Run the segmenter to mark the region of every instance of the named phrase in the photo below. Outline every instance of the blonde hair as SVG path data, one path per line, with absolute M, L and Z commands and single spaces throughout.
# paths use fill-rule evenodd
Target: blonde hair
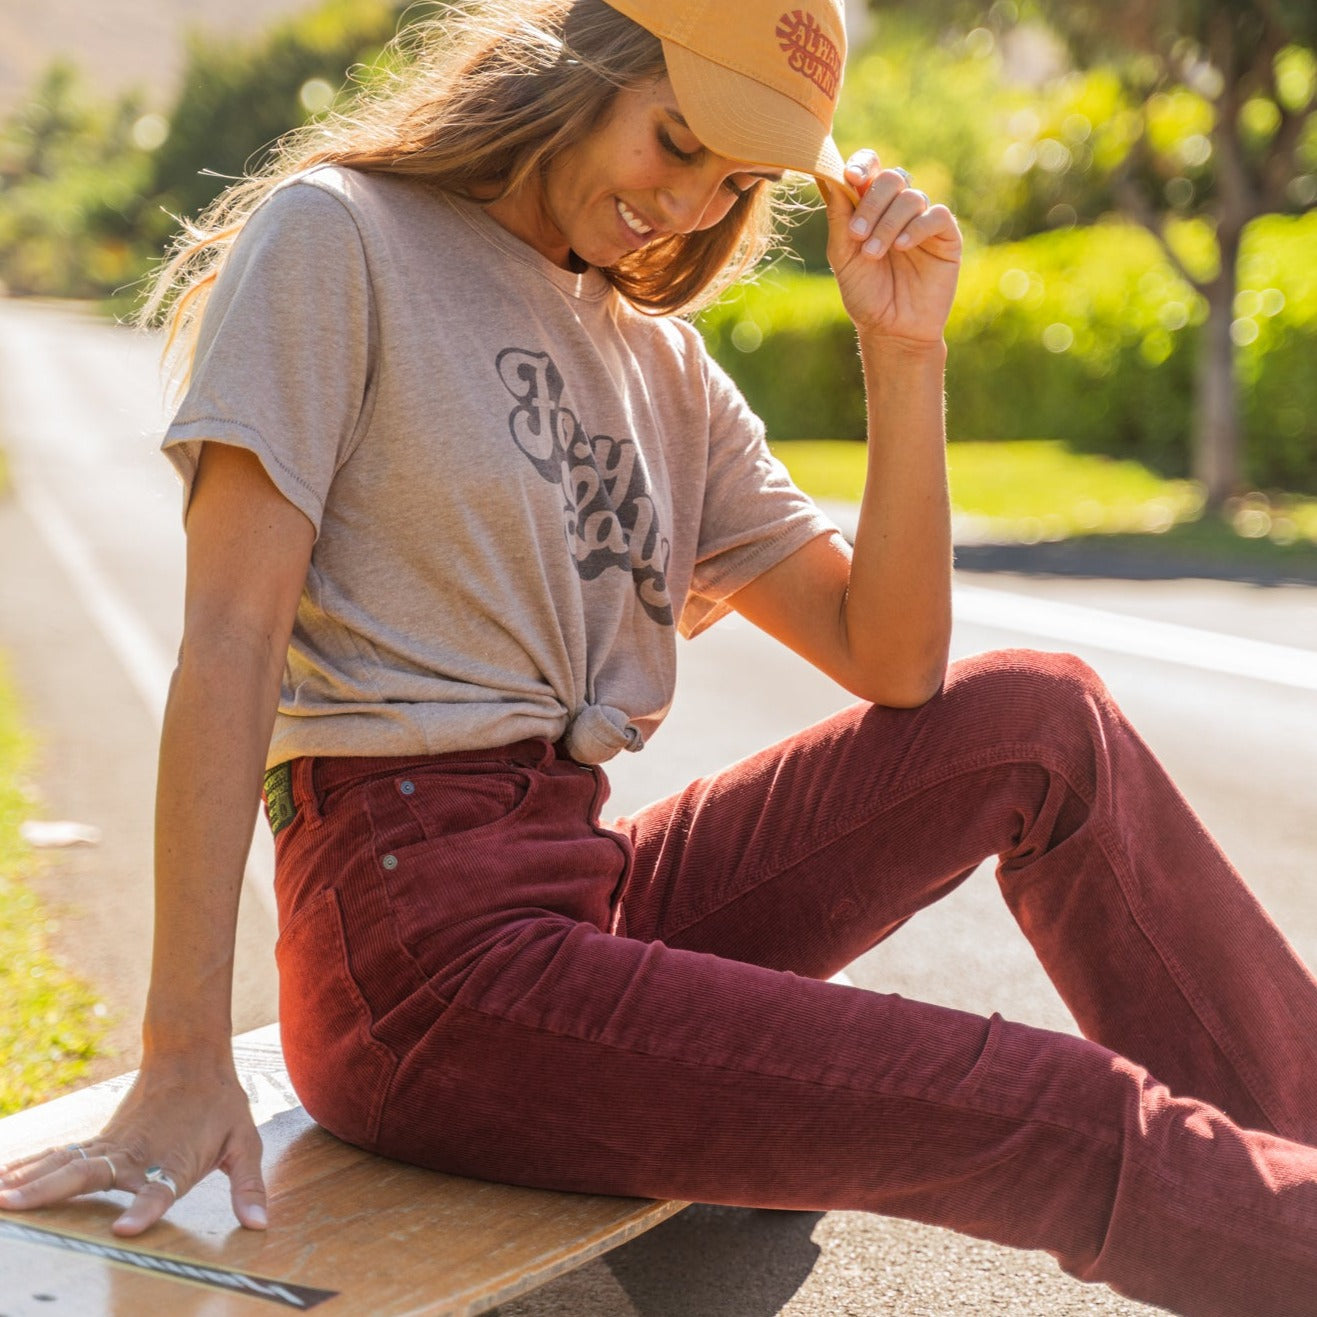
M 228 188 L 197 220 L 186 224 L 155 280 L 139 319 L 150 324 L 167 308 L 168 348 L 186 377 L 207 297 L 244 222 L 279 183 L 320 163 L 421 178 L 446 191 L 480 201 L 495 200 L 537 180 L 558 154 L 604 120 L 617 90 L 661 76 L 666 72 L 660 41 L 601 0 L 459 0 L 439 15 L 404 30 L 390 47 L 397 69 L 372 90 L 359 93 L 351 104 L 280 139 L 263 169 Z M 771 244 L 774 202 L 772 186 L 761 182 L 738 199 L 725 219 L 707 230 L 668 234 L 602 271 L 619 293 L 644 313 L 659 315 L 696 311 L 756 265 Z

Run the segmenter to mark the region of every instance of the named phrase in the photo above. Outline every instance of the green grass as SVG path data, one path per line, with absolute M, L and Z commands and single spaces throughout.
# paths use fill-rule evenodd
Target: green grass
M 19 824 L 32 808 L 22 783 L 30 748 L 4 668 L 0 663 L 0 1115 L 32 1105 L 75 1083 L 83 1075 L 103 1030 L 95 994 L 53 959 L 45 939 L 51 927 L 34 894 L 22 881 L 32 870 L 36 859 L 19 837 Z
M 1090 535 L 1127 536 L 1170 535 L 1175 544 L 1197 544 L 1218 554 L 1234 549 L 1250 560 L 1274 548 L 1305 553 L 1317 546 L 1317 499 L 1250 494 L 1229 508 L 1231 527 L 1202 519 L 1202 497 L 1193 482 L 1164 479 L 1137 462 L 1073 453 L 1059 440 L 956 442 L 948 445 L 949 476 L 953 504 L 979 539 L 1029 543 Z M 865 471 L 865 446 L 847 441 L 790 441 L 773 445 L 799 485 L 816 498 L 854 500 L 860 497 Z

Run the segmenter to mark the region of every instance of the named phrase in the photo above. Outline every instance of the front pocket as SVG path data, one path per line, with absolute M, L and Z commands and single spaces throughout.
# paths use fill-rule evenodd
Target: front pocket
M 337 891 L 330 887 L 306 902 L 279 936 L 275 951 L 279 972 L 280 1026 L 285 1061 L 293 1086 L 309 1114 L 328 1131 L 349 1142 L 369 1149 L 377 1137 L 382 1105 L 397 1064 L 392 1052 L 372 1035 L 370 1011 L 351 975 Z
M 453 951 L 445 932 L 496 910 L 515 888 L 510 876 L 525 862 L 530 830 L 523 826 L 539 790 L 540 776 L 516 766 L 463 765 L 461 770 L 420 771 L 373 784 L 365 798 L 371 825 L 375 865 L 400 940 L 428 975 L 446 969 Z
M 534 779 L 526 769 L 507 766 L 467 765 L 429 770 L 424 767 L 372 783 L 364 798 L 379 851 L 383 852 L 443 838 L 470 837 L 503 824 L 522 811 L 532 795 Z

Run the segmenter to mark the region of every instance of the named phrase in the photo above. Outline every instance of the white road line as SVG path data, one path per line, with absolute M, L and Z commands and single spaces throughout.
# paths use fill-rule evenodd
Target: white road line
M 120 662 L 136 692 L 141 696 L 157 727 L 161 724 L 174 665 L 152 634 L 97 564 L 93 550 L 58 504 L 28 473 L 11 469 L 11 483 L 21 506 L 46 545 L 66 572 L 77 597 Z M 263 821 L 258 820 L 245 873 L 245 882 L 277 924 L 277 912 L 273 883 L 273 853 Z
M 20 470 L 14 470 L 11 477 L 18 499 L 48 548 L 63 567 L 81 603 L 101 631 L 157 725 L 161 723 L 173 667 L 150 632 L 97 565 L 93 551 L 53 498 Z
M 957 620 L 1075 645 L 1087 645 L 1112 652 L 1317 692 L 1317 651 L 1284 645 L 981 587 L 958 585 L 954 589 L 953 611 Z

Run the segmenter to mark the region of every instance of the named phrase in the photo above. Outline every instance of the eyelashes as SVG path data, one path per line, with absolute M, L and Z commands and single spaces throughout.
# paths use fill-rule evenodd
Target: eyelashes
M 682 163 L 690 163 L 696 160 L 700 152 L 686 152 L 677 147 L 670 135 L 663 129 L 658 129 L 658 139 L 662 148 L 669 154 Z
M 695 162 L 703 152 L 704 148 L 691 152 L 684 151 L 679 148 L 665 129 L 659 128 L 658 139 L 663 150 L 683 164 L 689 164 Z M 756 180 L 745 187 L 738 187 L 733 178 L 725 179 L 723 185 L 737 201 L 750 193 L 760 180 Z

